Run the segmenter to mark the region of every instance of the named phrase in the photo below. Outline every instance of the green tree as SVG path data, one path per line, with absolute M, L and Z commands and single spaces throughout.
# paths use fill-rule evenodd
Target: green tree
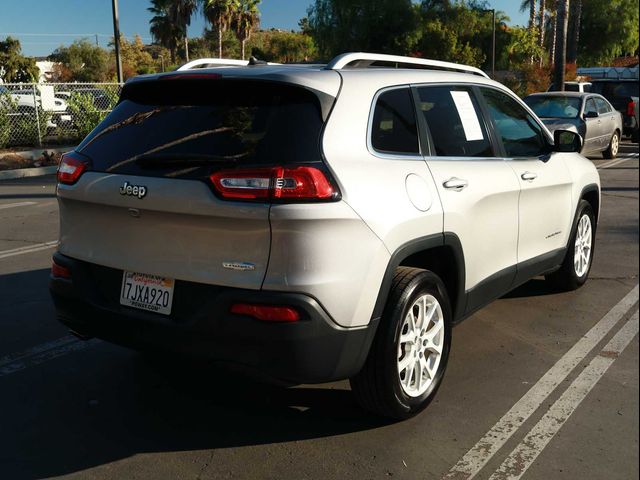
M 223 58 L 223 35 L 231 26 L 239 5 L 239 0 L 203 0 L 203 9 L 206 20 L 212 25 L 213 29 L 217 32 L 218 42 L 218 54 L 219 58 Z
M 492 29 L 492 16 L 486 10 L 487 3 L 471 0 L 463 0 L 452 2 L 437 0 L 425 0 L 420 4 L 421 27 L 421 34 L 417 46 L 417 53 L 422 56 L 435 59 L 468 64 L 488 68 L 490 59 Z M 506 23 L 509 19 L 499 10 L 496 14 L 496 35 L 497 57 L 501 57 L 500 53 L 508 41 Z
M 259 26 L 260 18 L 260 13 L 258 9 L 258 6 L 261 0 L 239 0 L 238 8 L 232 22 L 232 26 L 241 44 L 241 57 L 243 61 L 245 58 L 245 46 L 255 29 Z
M 618 56 L 631 55 L 638 51 L 639 33 L 638 27 L 639 19 L 639 0 L 591 0 L 583 3 L 580 30 L 580 43 L 578 47 L 578 61 L 581 66 L 605 66 L 611 64 L 612 60 Z
M 542 55 L 543 51 L 539 44 L 536 29 L 532 30 L 528 28 L 514 27 L 508 29 L 509 41 L 504 50 L 509 62 L 508 68 L 518 67 L 524 63 L 531 63 L 530 58 L 538 58 Z
M 5 83 L 18 82 L 37 82 L 39 77 L 39 70 L 33 58 L 26 57 L 22 55 L 20 41 L 9 36 L 4 41 L 0 41 L 0 72 L 5 71 L 1 78 Z
M 67 47 L 62 46 L 55 50 L 49 58 L 53 61 L 61 63 L 70 78 L 63 81 L 100 82 L 109 80 L 109 53 L 101 47 L 95 45 L 87 39 L 76 40 L 76 41 Z
M 276 30 L 260 31 L 255 33 L 248 45 L 253 55 L 262 60 L 281 63 L 307 61 L 315 57 L 317 51 L 312 37 L 299 32 L 292 32 Z
M 132 43 L 122 36 L 120 44 L 121 52 L 121 57 L 125 79 L 137 75 L 151 73 L 156 70 L 155 62 L 151 55 L 147 50 L 140 36 L 136 35 Z M 112 63 L 112 72 L 115 71 L 115 56 Z
M 416 39 L 418 15 L 410 0 L 316 0 L 308 9 L 308 24 L 321 56 L 328 58 L 347 50 L 354 51 L 358 50 L 396 54 L 407 54 L 412 50 Z

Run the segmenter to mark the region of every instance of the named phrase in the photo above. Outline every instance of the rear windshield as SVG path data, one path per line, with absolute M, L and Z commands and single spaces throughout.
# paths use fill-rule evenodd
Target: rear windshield
M 135 82 L 125 86 L 120 102 L 101 124 L 79 145 L 77 150 L 91 159 L 91 169 L 95 171 L 144 176 L 163 176 L 183 178 L 204 178 L 213 171 L 224 168 L 317 163 L 322 161 L 319 145 L 323 123 L 319 99 L 314 93 L 300 87 L 268 82 L 228 80 L 178 79 Z
M 525 103 L 535 112 L 538 117 L 543 118 L 561 118 L 566 119 L 577 118 L 580 111 L 582 99 L 578 97 L 552 96 L 531 96 L 524 99 Z
M 592 92 L 601 94 L 607 98 L 620 97 L 638 97 L 640 89 L 638 81 L 602 81 L 600 82 L 593 82 Z

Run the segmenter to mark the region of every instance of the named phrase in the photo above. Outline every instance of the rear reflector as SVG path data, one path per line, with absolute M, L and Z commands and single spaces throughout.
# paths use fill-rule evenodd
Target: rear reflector
M 231 313 L 241 315 L 251 316 L 252 317 L 262 321 L 277 322 L 294 322 L 300 320 L 300 315 L 298 311 L 292 307 L 282 306 L 263 305 L 238 303 L 231 306 Z
M 70 185 L 75 184 L 87 168 L 87 163 L 77 156 L 74 155 L 72 151 L 63 155 L 57 171 L 57 179 L 59 183 Z
M 280 167 L 248 169 L 225 170 L 212 174 L 210 178 L 215 188 L 222 197 L 227 199 L 248 200 L 265 200 L 316 201 L 331 200 L 336 197 L 337 192 L 325 174 L 317 168 L 305 166 L 293 167 Z
M 71 270 L 66 267 L 59 265 L 53 261 L 51 269 L 51 275 L 56 278 L 70 279 L 71 277 Z
M 630 116 L 634 116 L 635 114 L 635 108 L 636 104 L 635 101 L 632 100 L 628 103 L 627 108 L 627 115 Z

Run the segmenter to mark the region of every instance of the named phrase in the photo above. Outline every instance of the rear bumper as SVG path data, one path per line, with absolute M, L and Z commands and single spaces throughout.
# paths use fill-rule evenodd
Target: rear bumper
M 134 348 L 161 350 L 232 364 L 254 371 L 258 375 L 296 383 L 319 383 L 348 378 L 354 375 L 362 368 L 378 324 L 373 322 L 365 328 L 345 329 L 335 324 L 316 300 L 304 294 L 255 291 L 176 281 L 172 316 L 166 316 L 121 306 L 119 300 L 122 271 L 99 266 L 67 257 L 57 253 L 53 256 L 57 264 L 71 269 L 72 279 L 50 278 L 50 291 L 56 307 L 59 320 L 75 332 Z M 246 302 L 294 306 L 301 314 L 301 321 L 289 323 L 269 323 L 230 313 L 230 306 L 236 302 Z

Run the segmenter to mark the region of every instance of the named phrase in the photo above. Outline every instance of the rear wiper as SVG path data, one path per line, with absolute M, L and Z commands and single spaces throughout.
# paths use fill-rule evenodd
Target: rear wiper
M 192 167 L 201 166 L 207 166 L 212 164 L 225 163 L 233 163 L 247 156 L 248 152 L 234 155 L 193 154 L 181 154 L 177 153 L 155 154 L 142 155 L 135 160 L 136 164 L 143 168 L 161 168 L 179 166 L 188 166 Z

